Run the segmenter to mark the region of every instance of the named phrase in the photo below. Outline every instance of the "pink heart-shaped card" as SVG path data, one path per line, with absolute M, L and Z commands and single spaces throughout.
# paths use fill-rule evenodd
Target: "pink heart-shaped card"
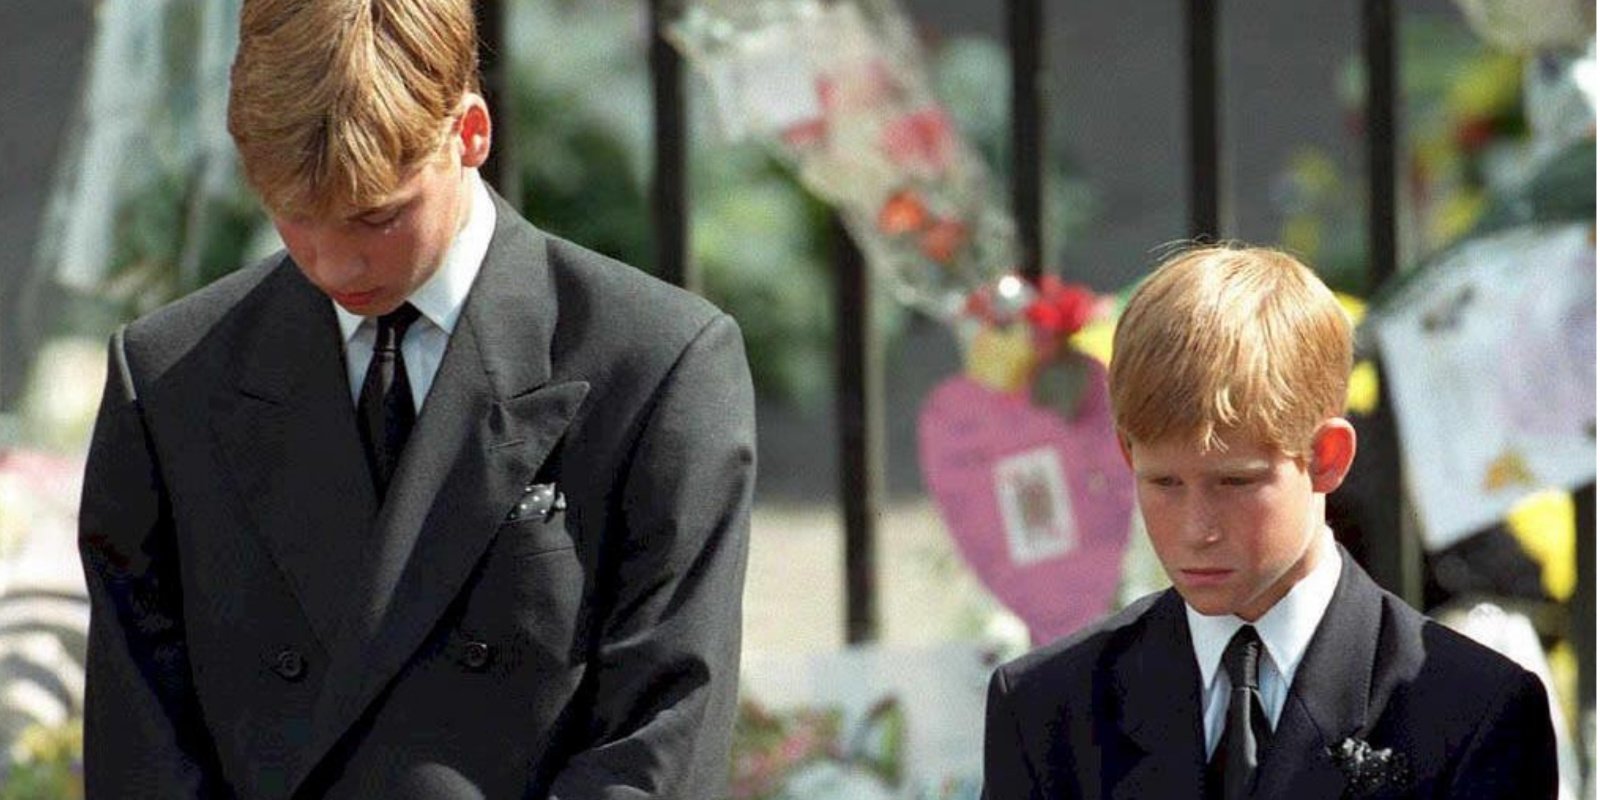
M 964 376 L 941 383 L 925 400 L 918 423 L 922 474 L 963 557 L 990 591 L 1027 624 L 1036 643 L 1047 642 L 1071 632 L 1111 611 L 1129 533 L 1134 497 L 1133 478 L 1119 451 L 1110 414 L 1104 367 L 1085 360 L 1088 372 L 1083 398 L 1072 420 L 1032 404 L 1025 393 L 998 393 Z

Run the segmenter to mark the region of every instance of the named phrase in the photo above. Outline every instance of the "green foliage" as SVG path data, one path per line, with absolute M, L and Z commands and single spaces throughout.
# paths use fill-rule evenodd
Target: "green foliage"
M 82 744 L 82 720 L 74 720 L 59 727 L 35 726 L 24 731 L 13 749 L 11 761 L 0 768 L 0 800 L 82 800 L 84 793 L 81 756 Z
M 698 160 L 691 221 L 691 242 L 707 296 L 727 308 L 740 323 L 751 358 L 752 376 L 759 390 L 808 408 L 824 401 L 831 382 L 834 317 L 831 265 L 826 261 L 829 209 L 801 190 L 792 177 L 753 146 L 737 146 Z
M 1522 94 L 1522 59 L 1493 50 L 1453 16 L 1406 14 L 1399 28 L 1400 165 L 1397 190 L 1401 197 L 1402 266 L 1422 261 L 1471 233 L 1505 187 L 1494 185 L 1490 165 L 1530 138 Z M 1297 151 L 1286 165 L 1275 194 L 1284 218 L 1279 243 L 1316 265 L 1324 280 L 1335 289 L 1363 298 L 1378 288 L 1369 285 L 1365 213 L 1368 189 L 1361 172 L 1345 176 L 1331 154 L 1310 146 Z M 1353 54 L 1341 77 L 1340 92 L 1357 134 L 1365 123 L 1363 63 Z

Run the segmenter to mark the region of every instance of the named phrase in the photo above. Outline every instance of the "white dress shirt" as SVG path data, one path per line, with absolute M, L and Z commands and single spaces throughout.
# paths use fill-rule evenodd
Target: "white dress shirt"
M 454 329 L 486 254 L 495 228 L 496 212 L 491 198 L 476 170 L 469 170 L 469 205 L 467 222 L 447 249 L 438 268 L 431 277 L 414 291 L 407 300 L 420 311 L 420 318 L 407 330 L 401 349 L 416 411 L 420 414 Z M 354 314 L 333 303 L 345 346 L 345 357 L 352 403 L 357 403 L 376 341 L 378 319 Z
M 1223 732 L 1232 684 L 1225 671 L 1219 668 L 1222 654 L 1234 634 L 1245 624 L 1254 625 L 1264 645 L 1257 682 L 1267 719 L 1275 730 L 1296 671 L 1335 591 L 1342 568 L 1342 561 L 1330 529 L 1324 526 L 1319 541 L 1311 545 L 1321 549 L 1318 565 L 1260 618 L 1251 624 L 1234 615 L 1206 616 L 1185 604 L 1186 614 L 1197 663 L 1201 673 L 1202 701 L 1206 756 L 1208 761 Z

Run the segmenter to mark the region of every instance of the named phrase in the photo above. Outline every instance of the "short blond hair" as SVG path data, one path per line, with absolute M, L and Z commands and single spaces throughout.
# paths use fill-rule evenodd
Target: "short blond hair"
M 1134 292 L 1116 328 L 1109 379 L 1112 406 L 1119 434 L 1129 440 L 1154 444 L 1190 440 L 1204 451 L 1222 448 L 1222 435 L 1239 432 L 1297 459 L 1307 456 L 1317 425 L 1343 412 L 1352 360 L 1351 323 L 1334 295 L 1308 267 L 1289 255 L 1275 249 L 1226 245 L 1190 248 L 1165 260 Z
M 322 215 L 337 207 L 361 209 L 377 206 L 403 182 L 408 172 L 442 147 L 463 93 L 478 90 L 478 50 L 472 0 L 245 0 L 241 12 L 239 47 L 232 67 L 227 126 L 239 151 L 246 178 L 272 213 Z

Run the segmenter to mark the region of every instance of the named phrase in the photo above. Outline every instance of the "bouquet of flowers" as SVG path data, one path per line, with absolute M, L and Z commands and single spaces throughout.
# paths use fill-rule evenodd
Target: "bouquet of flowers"
M 890 0 L 762 2 L 693 1 L 668 33 L 708 84 L 722 129 L 730 139 L 759 139 L 795 171 L 805 186 L 836 209 L 870 263 L 886 277 L 899 299 L 947 321 L 957 317 L 971 289 L 991 284 L 1007 273 L 1016 251 L 1013 221 L 994 202 L 982 159 L 955 131 L 949 114 L 929 90 L 921 52 L 904 14 Z

